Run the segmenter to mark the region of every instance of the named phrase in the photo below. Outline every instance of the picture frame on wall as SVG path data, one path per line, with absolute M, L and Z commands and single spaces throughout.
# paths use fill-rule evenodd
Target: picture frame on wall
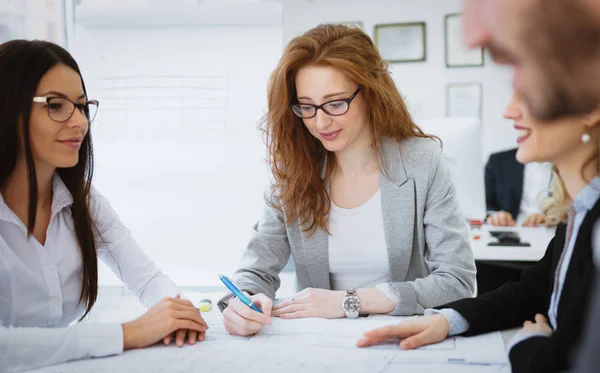
M 469 49 L 464 43 L 462 35 L 462 14 L 450 14 L 445 16 L 445 57 L 446 67 L 450 68 L 463 67 L 480 67 L 484 65 L 484 53 L 483 48 L 479 48 Z
M 427 56 L 426 49 L 426 22 L 411 22 L 409 23 L 381 24 L 375 25 L 375 31 L 374 33 L 375 43 L 380 52 L 382 58 L 391 63 L 418 62 L 426 61 Z
M 470 83 L 449 83 L 446 88 L 446 117 L 475 118 L 482 119 L 482 97 L 483 95 L 481 83 L 474 82 Z

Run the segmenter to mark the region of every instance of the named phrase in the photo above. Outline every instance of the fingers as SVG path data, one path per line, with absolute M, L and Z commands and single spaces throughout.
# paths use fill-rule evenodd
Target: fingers
M 176 333 L 176 339 L 175 339 L 177 347 L 183 347 L 185 339 L 187 332 L 187 330 L 178 330 Z
M 184 311 L 191 312 L 197 315 L 196 321 L 205 326 L 208 330 L 208 326 L 202 318 L 200 311 L 190 301 L 173 298 L 166 298 L 158 302 L 160 303 L 156 305 L 152 308 L 160 310 Z
M 204 331 L 208 329 L 208 325 L 206 323 L 202 318 L 200 315 L 200 313 L 195 310 L 196 311 L 174 311 L 171 316 L 177 319 L 189 320 L 199 325 L 202 329 L 201 331 Z
M 400 347 L 404 350 L 408 350 L 418 348 L 422 346 L 431 344 L 439 342 L 444 339 L 439 339 L 435 338 L 435 337 L 430 329 L 425 329 L 424 331 L 411 337 L 406 338 L 400 342 Z
M 394 333 L 389 331 L 377 331 L 378 334 L 371 334 L 371 336 L 366 336 L 357 342 L 357 347 L 364 347 L 374 345 L 395 337 L 405 338 L 400 343 L 400 347 L 404 350 L 414 349 L 426 345 L 441 342 L 444 338 L 437 334 L 430 328 L 426 328 L 419 332 L 406 337 L 402 337 L 405 335 L 404 331 L 400 333 Z M 419 329 L 410 329 L 411 333 Z
M 197 340 L 198 332 L 194 331 L 188 331 L 187 336 L 188 336 L 187 340 L 188 344 L 193 345 L 197 342 Z
M 533 322 L 529 320 L 526 320 L 523 324 L 524 327 L 528 326 L 533 325 Z
M 262 329 L 263 325 L 261 324 L 242 319 L 239 315 L 233 315 L 232 317 L 228 317 L 224 319 L 224 325 L 227 331 L 232 335 L 245 336 L 253 335 L 257 333 Z
M 311 317 L 313 316 L 311 312 L 307 310 L 300 310 L 302 311 L 298 311 L 282 314 L 279 317 L 283 319 L 291 319 L 304 318 Z
M 165 345 L 169 345 L 173 339 L 174 334 L 176 337 L 176 341 L 179 336 L 182 335 L 185 337 L 187 331 L 187 337 L 188 335 L 187 341 L 190 345 L 194 345 L 198 341 L 203 341 L 205 337 L 206 332 L 200 332 L 193 330 L 179 330 L 176 332 L 170 334 L 164 338 L 163 337 L 163 342 Z M 181 347 L 183 345 L 176 342 L 177 346 Z M 184 338 L 180 339 L 183 341 Z
M 530 227 L 539 227 L 540 225 L 545 223 L 545 217 L 544 215 L 535 213 L 528 216 L 525 221 L 524 220 L 523 226 Z
M 275 309 L 272 311 L 272 315 L 276 317 L 278 316 L 281 317 L 286 314 L 288 314 L 300 311 L 305 311 L 307 307 L 306 306 L 305 304 L 292 304 L 290 305 L 280 309 Z
M 227 308 L 231 310 L 234 314 L 238 315 L 244 319 L 248 321 L 254 322 L 263 325 L 272 323 L 270 315 L 270 307 L 268 315 L 265 309 L 262 314 L 255 311 L 237 299 L 232 299 L 229 303 Z
M 516 224 L 515 223 L 511 214 L 505 211 L 501 211 L 492 215 L 487 219 L 487 223 L 493 226 L 513 226 Z
M 270 315 L 273 307 L 273 302 L 270 298 L 263 294 L 258 294 L 251 297 L 250 298 L 254 304 L 256 304 L 263 312 L 263 316 L 267 317 L 272 324 L 272 322 L 268 315 Z
M 264 324 L 244 318 L 243 316 L 237 313 L 232 309 L 230 309 L 231 303 L 223 313 L 224 317 L 224 324 L 226 328 L 230 334 L 238 335 L 242 335 L 244 336 L 254 334 L 261 330 Z M 245 304 L 244 307 L 249 308 Z
M 245 318 L 251 320 L 264 324 L 271 325 L 272 323 L 271 315 L 273 306 L 273 302 L 270 298 L 263 294 L 258 294 L 248 298 L 256 305 L 256 306 L 262 310 L 262 313 L 257 312 L 240 302 L 236 302 L 234 306 L 237 313 L 238 313 Z
M 409 322 L 406 322 L 395 325 L 390 325 L 363 333 L 364 337 L 357 342 L 357 347 L 364 347 L 373 345 L 395 337 L 403 338 L 420 332 L 423 328 L 415 325 Z
M 194 322 L 189 320 L 183 320 L 179 319 L 172 322 L 171 324 L 173 332 L 177 330 L 183 329 L 187 329 L 192 330 L 199 332 L 204 332 L 206 329 Z
M 247 336 L 252 335 L 257 333 L 257 332 L 250 330 L 244 329 L 244 328 L 233 323 L 228 320 L 224 320 L 224 324 L 225 328 L 229 334 L 237 336 Z
M 507 212 L 503 211 L 501 211 L 498 215 L 499 221 L 499 225 L 504 226 L 511 226 L 515 225 L 514 221 L 511 214 Z
M 406 349 L 416 348 L 426 344 L 436 343 L 445 339 L 448 335 L 450 326 L 447 319 L 442 315 L 434 315 L 414 320 L 402 322 L 398 324 L 386 326 L 381 328 L 365 332 L 363 338 L 357 342 L 357 347 L 363 347 L 373 345 L 394 337 L 403 339 L 400 345 L 401 348 Z
M 178 294 L 176 297 L 172 298 L 163 298 L 160 303 L 162 303 L 168 306 L 170 306 L 177 309 L 187 308 L 196 309 L 196 308 L 191 301 L 187 300 L 180 299 Z
M 547 325 L 548 321 L 547 318 L 541 314 L 536 314 L 535 319 L 536 322 L 539 323 L 546 323 Z
M 380 335 L 376 336 L 370 337 L 365 336 L 358 341 L 357 342 L 356 346 L 359 347 L 365 347 L 375 345 L 387 340 L 396 337 L 389 335 Z
M 272 309 L 274 311 L 282 309 L 289 306 L 293 304 L 293 303 L 292 299 L 296 299 L 294 298 L 289 298 L 273 306 Z

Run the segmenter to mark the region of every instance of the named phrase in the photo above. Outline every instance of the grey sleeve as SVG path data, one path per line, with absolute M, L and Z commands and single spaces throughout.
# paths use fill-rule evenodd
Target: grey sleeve
M 291 253 L 287 235 L 283 212 L 274 207 L 270 206 L 268 202 L 271 198 L 270 188 L 265 194 L 265 207 L 262 215 L 258 222 L 254 225 L 251 239 L 242 257 L 240 267 L 233 276 L 233 280 L 240 289 L 251 294 L 263 293 L 273 300 L 280 285 L 279 273 L 287 263 Z M 227 306 L 227 302 L 232 298 L 233 294 L 228 294 L 218 302 L 218 307 L 222 312 Z
M 448 165 L 443 158 L 441 150 L 434 155 L 430 166 L 431 170 L 423 220 L 426 244 L 424 257 L 426 265 L 430 272 L 428 276 L 411 281 L 389 284 L 401 301 L 391 315 L 403 315 L 422 314 L 426 308 L 431 308 L 461 299 L 474 296 L 476 280 L 476 267 L 470 244 L 466 225 L 458 201 Z

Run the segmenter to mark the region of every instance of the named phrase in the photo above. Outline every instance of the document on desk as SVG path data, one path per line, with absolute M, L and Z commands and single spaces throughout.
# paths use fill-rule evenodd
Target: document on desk
M 168 372 L 177 373 L 202 372 L 237 373 L 260 373 L 269 372 L 302 373 L 329 373 L 333 372 L 356 373 L 381 373 L 391 360 L 392 355 L 388 353 L 375 354 L 364 351 L 356 353 L 338 349 L 334 350 L 305 346 L 300 349 L 295 345 L 269 344 L 252 344 L 229 340 L 227 343 L 211 341 L 207 341 L 191 346 L 180 348 L 172 346 L 157 346 L 145 349 L 129 351 L 119 356 L 97 359 L 76 361 L 32 371 L 38 373 L 127 373 L 131 372 L 158 373 Z
M 356 373 L 381 373 L 392 364 L 422 363 L 507 364 L 501 337 L 494 333 L 478 337 L 464 338 L 460 337 L 448 339 L 442 343 L 411 351 L 404 351 L 398 348 L 398 341 L 393 341 L 376 346 L 360 349 L 355 346 L 364 331 L 408 319 L 386 316 L 373 316 L 354 320 L 340 319 L 336 320 L 310 319 L 285 320 L 274 318 L 273 325 L 265 327 L 259 334 L 249 337 L 230 336 L 223 327 L 221 314 L 212 313 L 205 318 L 210 326 L 205 341 L 192 346 L 180 348 L 172 346 L 156 346 L 145 349 L 128 351 L 121 355 L 98 359 L 78 361 L 40 369 L 35 373 L 103 373 L 140 371 L 146 373 L 200 371 L 226 373 L 253 372 L 320 373 L 333 372 Z

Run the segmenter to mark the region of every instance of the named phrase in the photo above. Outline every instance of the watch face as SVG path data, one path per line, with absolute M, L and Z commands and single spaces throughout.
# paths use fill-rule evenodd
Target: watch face
M 359 312 L 360 308 L 360 304 L 358 298 L 359 297 L 350 297 L 344 300 L 344 309 L 349 312 Z

